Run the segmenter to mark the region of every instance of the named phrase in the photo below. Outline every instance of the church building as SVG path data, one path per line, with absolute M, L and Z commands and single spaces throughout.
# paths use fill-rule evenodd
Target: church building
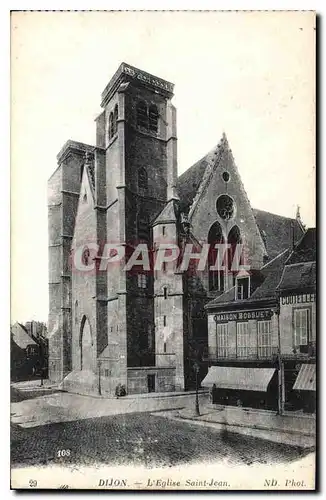
M 174 84 L 126 64 L 122 63 L 102 93 L 101 100 L 102 113 L 96 118 L 96 145 L 89 145 L 69 140 L 57 155 L 58 166 L 48 182 L 49 252 L 49 379 L 61 384 L 63 389 L 83 394 L 98 394 L 109 397 L 114 395 L 120 386 L 128 393 L 183 391 L 194 387 L 195 379 L 194 363 L 200 362 L 200 379 L 204 378 L 208 369 L 202 361 L 213 350 L 209 345 L 207 317 L 212 309 L 204 307 L 234 288 L 237 280 L 243 279 L 242 298 L 261 277 L 260 270 L 302 237 L 304 231 L 299 214 L 293 219 L 253 209 L 244 188 L 226 136 L 199 161 L 178 177 L 176 111 L 172 103 Z M 180 249 L 180 255 L 185 255 L 190 244 L 200 254 L 210 244 L 206 265 L 201 268 L 191 265 L 185 269 L 179 259 L 163 264 L 161 269 L 127 268 L 128 260 L 140 243 L 150 249 L 150 262 L 155 261 L 159 246 L 166 243 Z M 236 272 L 232 265 L 234 252 L 239 245 L 245 249 L 239 260 L 247 265 Z M 104 252 L 108 245 L 124 250 L 124 258 L 114 261 L 113 254 Z M 225 246 L 223 265 L 216 270 L 217 253 Z M 76 255 L 81 255 L 82 269 L 74 264 Z

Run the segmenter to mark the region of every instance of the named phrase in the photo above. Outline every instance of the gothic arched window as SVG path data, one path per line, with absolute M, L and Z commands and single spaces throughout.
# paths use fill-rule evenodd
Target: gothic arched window
M 145 168 L 140 168 L 138 171 L 138 188 L 139 194 L 144 195 L 146 192 L 148 188 L 148 176 L 146 171 Z
M 114 136 L 117 132 L 117 128 L 118 114 L 118 105 L 116 104 L 114 109 L 113 124 L 113 134 Z
M 216 221 L 211 227 L 209 231 L 208 238 L 208 244 L 210 245 L 208 262 L 209 268 L 209 286 L 209 290 L 214 291 L 224 291 L 224 271 L 218 268 L 222 267 L 223 262 L 224 244 L 224 240 L 221 225 Z M 212 265 L 217 269 L 211 270 L 210 268 Z M 214 245 L 218 245 L 217 249 Z
M 242 252 L 242 248 L 236 246 L 242 244 L 242 240 L 241 233 L 239 227 L 236 225 L 230 229 L 228 236 L 228 243 L 230 246 L 228 249 L 228 270 L 230 273 L 233 264 L 233 260 L 235 260 L 233 267 L 234 267 L 233 271 L 233 284 L 235 284 L 236 276 L 239 269 L 238 268 L 239 265 L 242 264 L 241 258 Z
M 158 129 L 158 119 L 159 115 L 157 107 L 153 104 L 154 105 L 150 105 L 149 110 L 149 129 L 152 133 L 153 132 L 157 133 Z
M 144 128 L 148 129 L 148 108 L 146 102 L 140 100 L 137 104 L 137 109 L 136 107 L 137 113 L 137 125 Z

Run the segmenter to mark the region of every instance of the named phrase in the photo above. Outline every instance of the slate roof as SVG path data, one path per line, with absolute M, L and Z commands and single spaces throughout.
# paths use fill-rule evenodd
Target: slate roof
M 30 336 L 24 326 L 17 322 L 11 327 L 12 340 L 22 349 L 26 349 L 28 345 L 37 345 L 37 344 Z
M 304 262 L 311 262 L 316 261 L 316 228 L 309 228 L 304 234 L 289 257 L 286 263 L 287 265 L 299 263 Z
M 316 288 L 316 228 L 309 228 L 290 254 L 286 261 L 284 269 L 278 288 L 281 291 L 289 290 L 312 289 Z
M 210 302 L 205 306 L 209 309 L 217 307 L 219 308 L 236 304 L 239 307 L 244 307 L 255 302 L 267 300 L 276 298 L 278 292 L 293 290 L 316 289 L 316 261 L 305 261 L 315 255 L 316 231 L 312 228 L 307 230 L 305 234 L 297 244 L 294 250 L 286 249 L 275 258 L 262 267 L 259 272 L 263 281 L 261 285 L 256 288 L 248 299 L 240 300 L 235 300 L 235 287 L 232 288 Z M 304 260 L 297 262 L 301 258 Z
M 253 292 L 250 299 L 254 300 L 259 299 L 267 298 L 276 296 L 276 289 L 280 281 L 286 260 L 291 250 L 287 249 L 284 251 L 271 261 L 266 264 L 261 270 L 262 275 L 264 276 L 264 280 L 262 284 Z
M 293 230 L 294 232 L 294 242 L 297 242 L 302 237 L 303 233 L 300 224 L 297 220 L 257 209 L 253 209 L 253 211 L 257 224 L 262 235 L 269 258 L 272 259 L 284 250 L 293 246 Z
M 302 262 L 304 263 L 299 263 L 285 266 L 280 284 L 279 283 L 278 289 L 281 291 L 311 289 L 315 289 L 316 285 L 316 262 Z
M 188 212 L 190 206 L 197 192 L 205 172 L 207 166 L 208 166 L 210 157 L 210 153 L 209 153 L 188 169 L 178 178 L 177 183 L 177 191 L 180 198 L 180 206 L 182 211 Z
M 260 286 L 256 285 L 256 289 L 251 294 L 250 298 L 241 300 L 235 298 L 235 287 L 232 288 L 213 300 L 207 304 L 208 308 L 225 306 L 231 303 L 236 303 L 237 307 L 242 306 L 244 307 L 249 304 L 259 301 L 276 298 L 276 288 L 280 281 L 284 267 L 285 262 L 289 255 L 290 251 L 287 249 L 280 254 L 275 258 L 264 266 L 260 271 L 261 278 L 264 280 Z

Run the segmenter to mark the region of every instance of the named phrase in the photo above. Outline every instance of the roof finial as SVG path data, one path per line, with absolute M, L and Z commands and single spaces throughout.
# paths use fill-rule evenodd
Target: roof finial
M 300 208 L 300 207 L 301 206 L 297 205 L 296 215 L 296 219 L 301 221 Z

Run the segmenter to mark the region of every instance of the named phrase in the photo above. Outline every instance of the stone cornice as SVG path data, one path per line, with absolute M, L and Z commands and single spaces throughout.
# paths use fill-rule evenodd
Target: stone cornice
M 174 85 L 167 81 L 122 62 L 118 69 L 109 82 L 102 93 L 101 98 L 101 107 L 105 107 L 113 95 L 123 83 L 131 82 L 139 86 L 143 86 L 151 89 L 167 98 L 171 98 L 173 95 Z
M 60 151 L 57 156 L 58 163 L 62 163 L 64 161 L 72 154 L 79 156 L 84 157 L 87 150 L 89 154 L 90 159 L 93 159 L 94 155 L 94 146 L 76 141 L 68 140 L 64 145 Z

